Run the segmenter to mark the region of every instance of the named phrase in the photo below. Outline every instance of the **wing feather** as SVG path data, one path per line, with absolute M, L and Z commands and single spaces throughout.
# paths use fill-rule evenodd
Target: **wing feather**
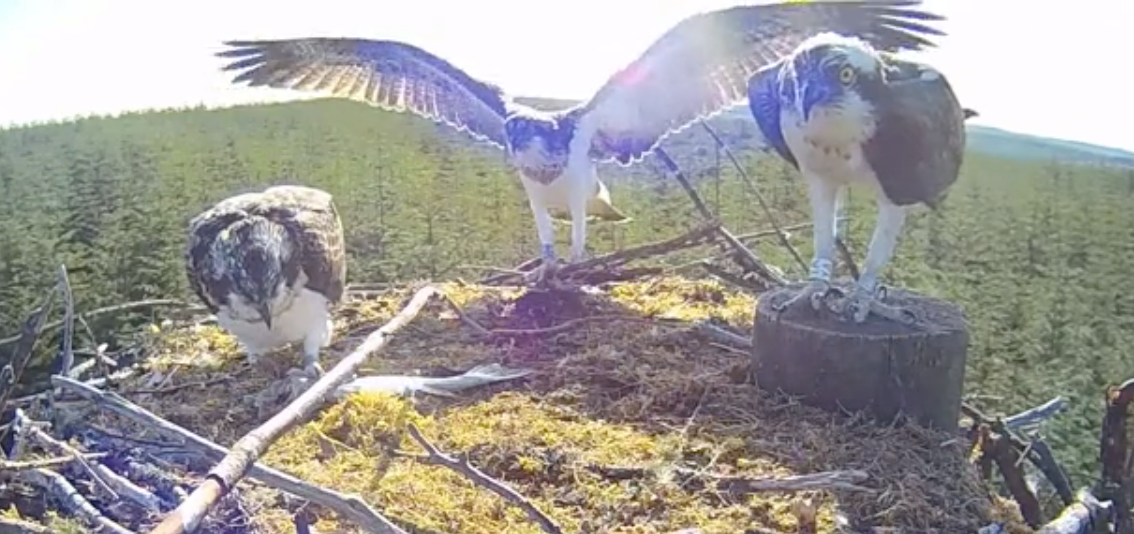
M 401 112 L 408 111 L 467 133 L 475 138 L 503 148 L 505 143 L 504 123 L 509 102 L 499 87 L 476 79 L 447 61 L 416 46 L 396 41 L 347 38 L 302 38 L 273 40 L 240 40 L 224 42 L 230 48 L 216 55 L 233 60 L 222 68 L 226 71 L 241 71 L 232 79 L 234 83 L 318 93 L 364 102 L 386 110 Z
M 958 178 L 963 159 L 966 139 L 965 122 L 968 110 L 962 107 L 945 76 L 927 65 L 884 54 L 887 66 L 885 87 L 879 92 L 881 104 L 877 106 L 878 122 L 873 138 L 864 145 L 864 153 L 887 197 L 899 206 L 922 202 L 933 208 L 943 200 L 949 188 Z
M 209 258 L 209 253 L 213 243 L 223 230 L 246 215 L 242 211 L 230 209 L 227 205 L 219 204 L 190 219 L 189 228 L 189 241 L 185 251 L 185 269 L 190 288 L 211 313 L 217 313 L 220 304 L 224 302 L 230 289 L 226 280 L 213 274 L 213 266 Z
M 694 122 L 717 114 L 747 98 L 747 79 L 763 67 L 782 58 L 809 37 L 826 31 L 861 38 L 880 50 L 921 49 L 933 45 L 928 36 L 945 34 L 920 22 L 944 20 L 941 16 L 916 9 L 922 0 L 829 0 L 740 6 L 694 15 L 678 23 L 652 44 L 642 55 L 610 78 L 585 107 L 582 118 L 596 130 L 591 153 L 601 160 L 615 160 L 624 166 L 643 159 L 665 138 Z

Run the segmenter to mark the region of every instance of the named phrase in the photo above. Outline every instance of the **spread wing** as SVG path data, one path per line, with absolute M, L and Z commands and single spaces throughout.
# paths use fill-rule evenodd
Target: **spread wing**
M 966 136 L 964 121 L 969 113 L 960 104 L 945 76 L 927 65 L 886 55 L 886 91 L 881 92 L 875 134 L 863 147 L 865 157 L 874 171 L 884 192 L 891 201 L 901 205 L 921 202 L 933 207 L 942 200 L 949 187 L 957 180 L 963 159 Z
M 222 68 L 227 71 L 243 70 L 233 79 L 233 83 L 316 92 L 363 102 L 391 111 L 408 111 L 444 124 L 503 149 L 505 140 L 504 124 L 507 102 L 500 88 L 474 78 L 442 58 L 415 46 L 403 42 L 347 38 L 302 38 L 274 40 L 240 40 L 223 43 L 231 48 L 216 55 L 234 60 Z
M 323 294 L 332 303 L 340 302 L 344 292 L 347 268 L 344 233 L 340 217 L 329 193 L 317 189 L 300 186 L 277 186 L 265 190 L 265 204 L 271 204 L 266 216 L 274 218 L 290 229 L 300 244 L 302 270 L 308 278 L 306 287 Z
M 944 35 L 942 31 L 923 25 L 924 21 L 944 20 L 941 16 L 916 9 L 922 0 L 828 0 L 740 6 L 694 15 L 680 22 L 661 36 L 637 59 L 611 77 L 586 106 L 582 119 L 597 130 L 591 151 L 598 159 L 612 159 L 624 165 L 639 161 L 667 136 L 686 127 L 697 119 L 710 117 L 742 101 L 746 96 L 747 81 L 756 71 L 788 54 L 807 38 L 822 32 L 832 32 L 861 38 L 880 50 L 919 49 L 934 45 L 927 36 Z

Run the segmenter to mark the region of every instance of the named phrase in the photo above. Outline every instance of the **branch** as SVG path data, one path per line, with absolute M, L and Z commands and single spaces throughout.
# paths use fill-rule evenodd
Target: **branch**
M 82 313 L 77 316 L 87 319 L 98 316 L 136 309 L 140 308 L 161 307 L 176 307 L 188 309 L 203 309 L 203 307 L 198 305 L 192 305 L 182 300 L 170 299 L 152 299 L 140 301 L 120 304 L 97 309 L 86 313 Z M 22 334 L 0 339 L 0 346 L 3 346 L 15 343 L 21 339 Z M 64 325 L 64 321 L 55 321 L 43 327 L 44 331 L 57 329 Z
M 567 265 L 560 269 L 557 276 L 563 278 L 573 273 L 578 273 L 602 267 L 609 269 L 623 265 L 630 262 L 672 253 L 704 244 L 717 230 L 719 222 L 711 221 L 679 236 L 661 241 L 646 244 L 610 253 L 573 264 Z M 484 285 L 498 285 L 517 278 L 521 278 L 529 271 L 542 262 L 537 258 L 528 261 L 512 269 L 497 269 L 500 273 L 482 279 L 480 283 Z
M 81 518 L 90 526 L 98 531 L 105 531 L 115 534 L 135 534 L 104 515 L 80 494 L 69 481 L 61 475 L 45 469 L 34 469 L 21 473 L 21 479 L 44 490 L 54 497 L 67 512 Z
M 57 276 L 57 282 L 61 292 L 64 306 L 64 316 L 62 324 L 63 329 L 60 352 L 61 362 L 58 373 L 65 376 L 69 375 L 74 364 L 73 342 L 74 320 L 74 303 L 72 290 L 66 268 L 64 264 L 59 264 Z
M 746 271 L 758 273 L 774 285 L 786 285 L 786 279 L 771 270 L 750 250 L 721 225 L 717 230 L 722 239 L 736 252 L 735 259 Z M 704 204 L 696 190 L 689 182 L 682 171 L 668 154 L 668 153 L 659 147 L 654 153 L 670 171 L 692 200 L 695 206 L 705 220 L 714 220 L 713 215 Z
M 1039 469 L 1052 484 L 1065 504 L 1070 504 L 1073 500 L 1071 483 L 1064 470 L 1056 461 L 1044 441 L 1039 439 L 1034 439 L 1029 443 L 1016 436 L 1012 429 L 1008 427 L 1002 419 L 989 417 L 968 403 L 962 403 L 962 412 L 974 421 L 970 431 L 974 438 L 979 438 L 979 432 L 982 425 L 1003 436 L 1035 466 Z M 991 464 L 991 457 L 986 457 L 984 463 L 984 469 L 989 469 Z M 986 479 L 989 473 L 985 473 Z
M 11 355 L 11 363 L 3 367 L 4 382 L 0 382 L 0 413 L 7 411 L 8 399 L 21 379 L 24 372 L 34 352 L 34 346 L 45 329 L 44 325 L 59 286 L 55 286 L 46 296 L 44 302 L 39 309 L 28 316 L 21 329 L 21 334 L 15 337 L 17 344 Z M 0 435 L 0 440 L 2 442 L 11 428 L 10 424 Z M 0 342 L 1 347 L 4 342 Z
M 366 531 L 379 534 L 408 534 L 376 511 L 358 496 L 345 494 L 315 486 L 302 480 L 256 462 L 249 469 L 248 475 L 272 487 L 327 508 L 356 523 Z M 183 441 L 185 445 L 214 460 L 218 460 L 231 454 L 229 450 L 166 420 L 112 392 L 104 392 L 81 382 L 66 377 L 52 376 L 52 385 L 73 391 L 82 397 L 92 401 L 115 413 L 152 429 L 165 436 Z
M 1068 404 L 1066 400 L 1062 396 L 1058 396 L 1043 404 L 1008 417 L 1004 418 L 1004 423 L 1007 428 L 1014 430 L 1021 430 L 1034 427 L 1045 422 L 1067 408 Z
M 108 456 L 108 453 L 84 453 L 76 457 L 77 456 L 57 457 L 38 460 L 18 461 L 12 461 L 0 459 L 0 473 L 25 471 L 33 469 L 59 467 L 78 461 L 80 457 L 85 460 L 96 460 Z
M 765 492 L 791 492 L 820 490 L 873 491 L 857 484 L 868 479 L 870 475 L 860 470 L 843 470 L 777 477 L 751 477 L 719 475 L 682 467 L 677 467 L 672 470 L 678 474 L 693 480 L 712 482 L 717 491 L 738 494 L 747 494 Z M 644 467 L 633 467 L 589 465 L 588 469 L 603 476 L 618 480 L 643 477 L 647 476 L 651 469 Z
M 1042 523 L 1042 512 L 1038 499 L 1028 486 L 1020 465 L 1020 451 L 1013 447 L 1010 438 L 1005 435 L 992 432 L 988 425 L 980 425 L 980 437 L 982 449 L 982 456 L 995 463 L 1009 491 L 1017 503 L 1022 516 L 1027 524 L 1033 528 L 1039 528 Z
M 384 347 L 395 333 L 413 320 L 430 300 L 440 292 L 431 285 L 418 290 L 408 304 L 384 326 L 368 336 L 362 344 L 281 411 L 237 441 L 228 455 L 210 471 L 206 479 L 183 503 L 152 530 L 150 534 L 181 534 L 194 531 L 202 519 L 221 497 L 243 477 L 262 454 L 288 430 L 311 416 L 321 404 L 327 395 L 352 378 L 356 370 L 372 353 Z
M 768 203 L 761 192 L 754 186 L 747 173 L 729 148 L 717 134 L 714 129 L 710 127 L 706 121 L 701 119 L 700 123 L 730 160 L 749 189 L 756 197 L 759 204 L 773 227 L 781 245 L 790 252 L 799 265 L 805 272 L 809 266 L 795 247 L 791 244 L 787 234 L 778 224 L 775 217 Z
M 530 519 L 540 525 L 543 530 L 549 534 L 563 534 L 561 527 L 552 519 L 519 493 L 502 482 L 484 473 L 469 463 L 467 455 L 459 459 L 445 454 L 427 440 L 413 423 L 409 423 L 407 429 L 412 438 L 426 451 L 427 455 L 419 458 L 423 462 L 448 468 L 468 478 L 475 484 L 491 491 L 518 507 L 524 510 Z
M 57 531 L 52 530 L 42 525 L 18 519 L 8 517 L 0 516 L 0 534 L 56 534 Z

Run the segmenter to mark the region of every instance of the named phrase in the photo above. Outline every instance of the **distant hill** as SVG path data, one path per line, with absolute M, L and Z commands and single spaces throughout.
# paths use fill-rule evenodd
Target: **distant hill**
M 1129 167 L 1134 168 L 1134 152 L 1080 142 L 1025 134 L 982 125 L 970 125 L 969 130 L 968 146 L 971 150 L 1006 159 L 1029 161 L 1044 161 L 1055 160 L 1085 164 Z M 544 109 L 554 109 L 572 105 L 578 102 L 573 100 L 535 97 L 519 97 L 518 101 Z M 746 106 L 740 106 L 715 118 L 711 123 L 715 126 L 736 121 L 753 121 Z

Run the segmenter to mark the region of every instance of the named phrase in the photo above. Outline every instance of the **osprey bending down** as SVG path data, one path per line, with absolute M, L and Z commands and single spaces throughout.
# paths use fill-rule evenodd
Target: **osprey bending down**
M 301 186 L 273 186 L 263 191 L 238 195 L 224 200 L 190 220 L 186 262 L 188 278 L 193 290 L 218 320 L 218 324 L 236 337 L 253 363 L 265 352 L 293 342 L 303 341 L 303 367 L 306 374 L 317 376 L 323 374 L 318 362 L 319 349 L 330 344 L 333 329 L 330 308 L 342 299 L 346 270 L 345 249 L 342 225 L 330 194 L 320 190 Z
M 220 57 L 235 58 L 223 70 L 242 70 L 233 83 L 313 91 L 364 102 L 392 111 L 409 111 L 448 125 L 505 150 L 509 162 L 517 169 L 534 216 L 545 269 L 556 263 L 551 210 L 566 212 L 571 221 L 571 262 L 583 259 L 588 214 L 615 221 L 626 218 L 611 206 L 607 189 L 596 177 L 595 161 L 615 161 L 625 167 L 644 158 L 669 134 L 744 101 L 746 78 L 817 32 L 830 31 L 859 36 L 883 48 L 918 48 L 927 43 L 921 34 L 940 33 L 917 22 L 941 18 L 912 8 L 922 0 L 821 0 L 817 1 L 734 7 L 690 16 L 667 31 L 633 62 L 609 78 L 590 100 L 570 108 L 545 113 L 512 101 L 499 87 L 477 79 L 443 59 L 416 46 L 397 41 L 344 38 L 317 38 L 230 41 Z
M 801 172 L 808 188 L 814 223 L 814 254 L 806 287 L 795 297 L 776 307 L 781 309 L 806 298 L 817 311 L 829 292 L 834 260 L 838 195 L 844 187 L 854 183 L 872 188 L 877 196 L 878 219 L 857 284 L 839 311 L 849 313 L 855 322 L 863 322 L 871 311 L 891 319 L 910 322 L 911 316 L 878 300 L 879 276 L 894 252 L 909 207 L 920 203 L 935 208 L 957 179 L 965 145 L 965 120 L 977 112 L 962 108 L 945 77 L 932 67 L 898 58 L 856 38 L 824 32 L 800 44 L 790 56 L 757 72 L 748 82 L 749 107 L 767 144 Z

